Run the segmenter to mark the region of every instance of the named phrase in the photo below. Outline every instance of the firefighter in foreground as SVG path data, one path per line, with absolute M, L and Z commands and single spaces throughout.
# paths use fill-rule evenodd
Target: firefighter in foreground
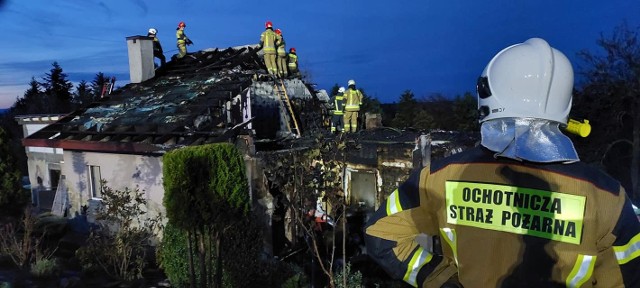
M 154 28 L 150 28 L 148 31 L 148 37 L 152 37 L 153 39 L 153 54 L 155 58 L 157 58 L 161 61 L 160 66 L 161 67 L 165 65 L 166 63 L 166 59 L 163 53 L 163 49 L 158 38 L 157 37 L 157 30 Z
M 180 59 L 187 55 L 187 50 L 186 46 L 188 45 L 192 45 L 193 43 L 186 35 L 183 30 L 187 27 L 186 26 L 185 22 L 180 22 L 177 27 L 176 30 L 177 46 L 179 51 L 178 52 L 177 58 Z
M 358 124 L 358 115 L 362 104 L 363 96 L 361 92 L 356 88 L 356 84 L 354 80 L 348 80 L 348 88 L 344 94 L 345 102 L 344 125 L 344 129 L 346 133 L 353 133 L 357 132 Z
M 267 21 L 265 24 L 265 31 L 261 33 L 260 38 L 260 47 L 263 51 L 264 55 L 264 61 L 267 68 L 269 74 L 275 76 L 278 74 L 277 66 L 276 61 L 276 42 L 277 34 L 273 30 L 273 25 L 271 21 Z
M 640 224 L 636 218 L 630 201 L 621 185 L 607 174 L 580 162 L 571 140 L 558 130 L 566 125 L 572 101 L 573 71 L 569 59 L 542 39 L 532 38 L 525 42 L 505 48 L 489 62 L 478 81 L 477 89 L 481 128 L 481 146 L 432 163 L 412 175 L 392 193 L 366 225 L 366 244 L 368 252 L 392 277 L 404 280 L 415 287 L 635 287 L 640 287 Z M 417 243 L 423 236 L 440 236 L 441 250 Z

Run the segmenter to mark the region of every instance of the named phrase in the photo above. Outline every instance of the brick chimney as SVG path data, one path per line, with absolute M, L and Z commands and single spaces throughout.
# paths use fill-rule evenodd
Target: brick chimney
M 155 75 L 155 71 L 153 55 L 153 38 L 145 36 L 136 36 L 125 37 L 127 41 L 130 75 L 130 83 L 140 83 L 154 77 Z

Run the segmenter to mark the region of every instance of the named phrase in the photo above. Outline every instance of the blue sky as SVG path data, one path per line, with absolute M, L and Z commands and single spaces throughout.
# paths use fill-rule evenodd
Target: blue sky
M 0 43 L 0 108 L 10 107 L 18 95 L 22 96 L 32 75 L 39 79 L 50 70 L 52 61 L 57 60 L 72 81 L 91 80 L 97 72 L 117 76 L 119 86 L 128 83 L 128 62 L 125 36 L 145 35 L 149 27 L 156 28 L 168 59 L 175 51 L 175 27 L 180 20 L 187 23 L 185 32 L 195 43 L 189 51 L 257 43 L 266 20 L 271 20 L 276 28 L 281 28 L 288 45 L 297 49 L 300 60 L 300 68 L 309 72 L 312 80 L 321 89 L 330 89 L 335 82 L 343 86 L 351 78 L 370 95 L 386 103 L 396 101 L 404 90 L 411 89 L 418 99 L 436 92 L 451 96 L 474 91 L 476 79 L 492 56 L 506 46 L 524 41 L 531 37 L 541 37 L 566 54 L 578 69 L 580 63 L 576 53 L 583 49 L 598 51 L 595 44 L 601 33 L 608 35 L 625 20 L 630 27 L 640 27 L 640 0 L 548 0 L 526 1 L 519 0 L 447 1 L 421 0 L 417 1 L 337 0 L 311 1 L 205 0 L 48 0 L 0 0 L 0 25 L 3 29 L 3 39 Z

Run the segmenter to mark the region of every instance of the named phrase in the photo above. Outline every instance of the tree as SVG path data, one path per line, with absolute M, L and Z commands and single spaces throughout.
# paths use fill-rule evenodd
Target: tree
M 607 172 L 621 181 L 633 199 L 640 199 L 640 50 L 639 27 L 634 30 L 629 28 L 626 23 L 616 27 L 610 37 L 601 36 L 597 41 L 598 46 L 603 49 L 604 54 L 597 54 L 587 51 L 583 51 L 579 54 L 586 64 L 580 72 L 586 79 L 585 85 L 576 94 L 574 101 L 573 117 L 589 117 L 593 123 L 591 137 L 582 141 L 575 141 L 584 161 L 600 163 Z
M 106 76 L 102 72 L 98 72 L 95 76 L 91 83 L 91 90 L 93 94 L 93 99 L 91 100 L 99 99 L 101 96 L 103 88 L 105 84 L 109 83 L 110 79 L 110 77 Z
M 92 102 L 94 98 L 92 89 L 91 88 L 88 83 L 84 80 L 83 80 L 76 86 L 76 90 L 73 96 L 74 98 L 74 104 L 78 106 L 82 106 Z
M 25 92 L 22 97 L 17 99 L 12 108 L 13 115 L 28 114 L 35 114 L 42 113 L 47 109 L 48 103 L 47 99 L 43 92 L 40 89 L 40 85 L 33 76 L 29 84 L 29 88 Z
M 400 97 L 398 105 L 398 109 L 396 114 L 392 122 L 392 127 L 400 128 L 415 127 L 415 125 L 417 118 L 416 116 L 419 114 L 420 110 L 418 103 L 413 94 L 411 90 L 406 90 Z
M 457 128 L 454 130 L 463 131 L 478 131 L 479 129 L 477 107 L 477 102 L 476 98 L 471 93 L 467 92 L 462 96 L 457 95 L 453 101 L 453 114 Z
M 370 96 L 361 88 L 359 88 L 359 89 L 363 95 L 363 98 L 361 110 L 362 113 L 382 113 L 382 110 L 380 101 L 376 98 Z
M 73 88 L 73 84 L 67 79 L 67 74 L 64 73 L 63 70 L 57 62 L 52 63 L 53 68 L 45 76 L 39 84 L 44 88 L 45 93 L 52 102 L 51 111 L 46 111 L 51 113 L 68 112 L 71 110 L 71 102 L 72 98 L 71 89 Z
M 434 123 L 432 124 L 432 128 L 436 129 L 449 130 L 455 130 L 458 128 L 453 109 L 452 101 L 443 95 L 438 93 L 435 93 L 426 98 L 425 100 L 421 101 L 426 112 L 434 119 Z
M 249 210 L 249 194 L 243 159 L 235 146 L 227 143 L 214 144 L 188 147 L 171 151 L 163 156 L 163 168 L 165 195 L 163 201 L 166 208 L 169 223 L 177 228 L 187 232 L 189 250 L 188 257 L 192 256 L 196 246 L 199 263 L 200 287 L 221 287 L 222 281 L 222 268 L 224 264 L 222 252 L 223 240 L 228 238 L 224 232 L 247 217 Z M 192 287 L 196 283 L 196 275 L 193 259 L 189 259 L 189 263 L 191 276 L 190 280 Z M 215 282 L 209 276 L 215 274 Z M 212 264 L 214 258 L 218 263 Z
M 20 173 L 17 167 L 12 155 L 8 136 L 2 128 L 0 128 L 0 215 L 10 215 L 14 216 L 20 213 L 28 201 L 28 193 L 21 188 Z

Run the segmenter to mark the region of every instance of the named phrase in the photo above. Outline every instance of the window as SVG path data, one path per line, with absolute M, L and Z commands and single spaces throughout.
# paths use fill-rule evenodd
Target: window
M 88 165 L 88 170 L 89 176 L 88 174 L 89 184 L 89 189 L 91 197 L 97 199 L 101 199 L 102 184 L 101 181 L 100 167 L 98 166 Z

